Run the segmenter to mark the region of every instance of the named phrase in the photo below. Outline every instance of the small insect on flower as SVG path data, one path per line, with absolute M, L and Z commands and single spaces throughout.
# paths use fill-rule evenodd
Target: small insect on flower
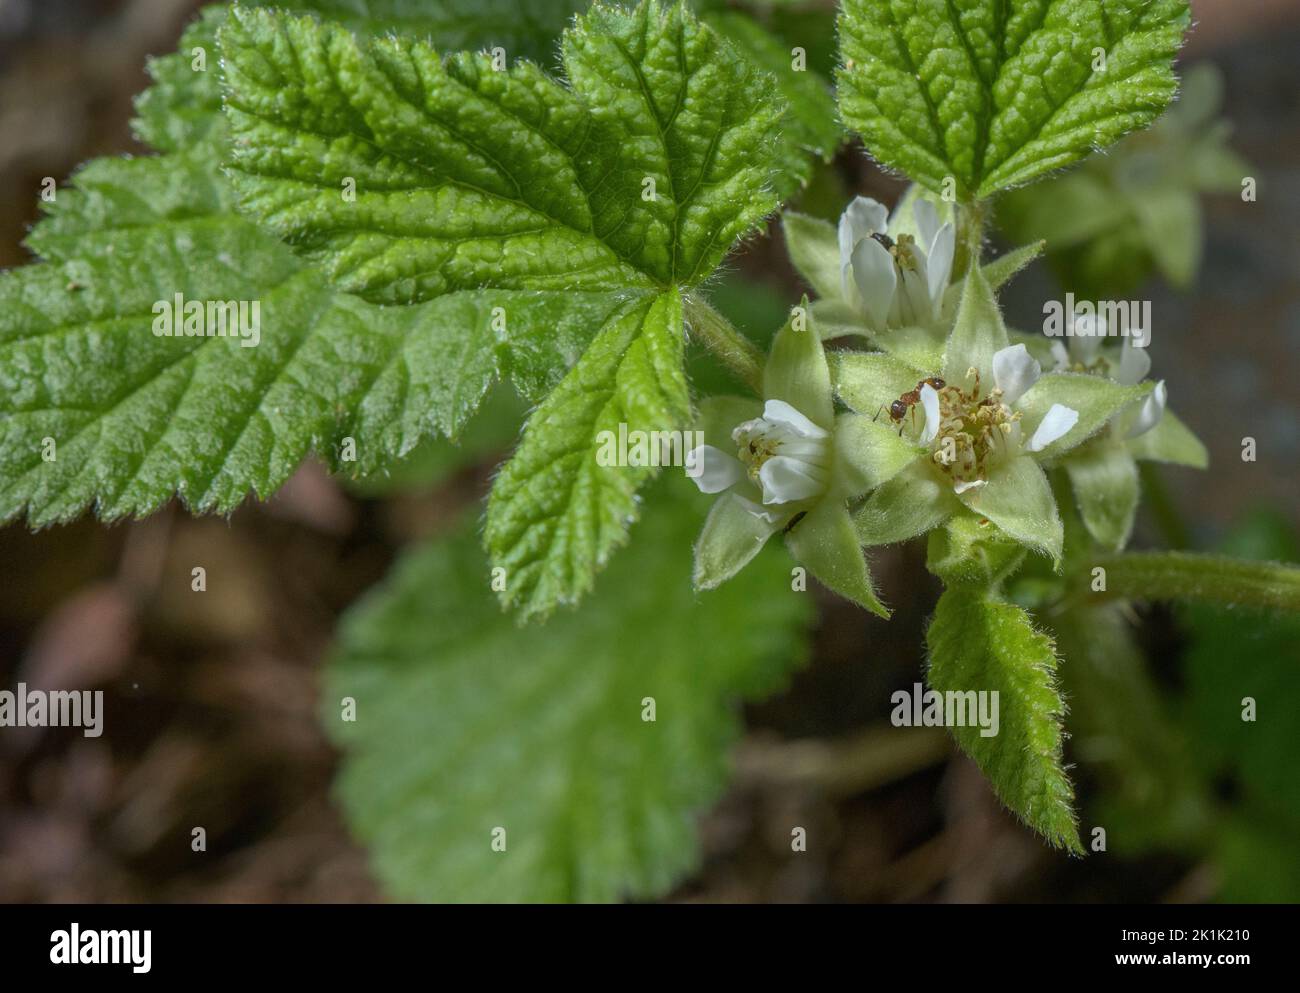
M 904 393 L 900 397 L 889 404 L 890 419 L 899 426 L 900 437 L 903 429 L 903 421 L 909 411 L 914 411 L 914 407 L 920 400 L 921 396 L 920 392 L 923 387 L 928 385 L 937 392 L 945 387 L 945 381 L 938 377 L 928 377 L 918 381 L 915 388 Z M 885 409 L 883 404 L 873 420 L 878 419 L 881 410 Z

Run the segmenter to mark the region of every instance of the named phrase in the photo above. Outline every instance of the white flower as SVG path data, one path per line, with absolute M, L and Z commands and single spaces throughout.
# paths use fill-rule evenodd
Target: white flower
M 695 480 L 702 493 L 720 493 L 747 479 L 761 488 L 763 507 L 752 501 L 746 501 L 751 512 L 775 524 L 781 515 L 765 511 L 764 506 L 778 506 L 812 499 L 825 493 L 830 482 L 831 434 L 817 425 L 784 400 L 768 399 L 761 416 L 739 424 L 731 434 L 738 449 L 738 456 L 731 455 L 714 446 L 702 445 L 691 454 L 701 468 Z
M 1023 454 L 1040 452 L 1067 434 L 1079 420 L 1079 411 L 1056 402 L 1047 411 L 1028 440 L 1022 443 L 1018 402 L 1040 378 L 1043 370 L 1022 343 L 1001 349 L 992 356 L 993 389 L 983 393 L 978 386 L 970 391 L 945 383 L 938 391 L 928 383 L 920 388 L 920 401 L 925 417 L 917 440 L 934 448 L 934 460 L 951 478 L 957 494 L 985 485 L 990 471 Z
M 931 202 L 921 197 L 914 200 L 913 213 L 921 242 L 908 233 L 891 239 L 886 209 L 872 198 L 858 197 L 852 201 L 838 222 L 842 288 L 846 302 L 865 314 L 875 328 L 927 325 L 936 320 L 951 272 L 955 248 L 955 228 L 951 222 L 940 225 L 936 209 Z
M 1068 337 L 1068 348 L 1055 340 L 1051 347 L 1057 371 L 1089 372 L 1106 376 L 1123 385 L 1134 386 L 1146 379 L 1151 367 L 1151 360 L 1146 348 L 1136 346 L 1133 341 L 1145 338 L 1145 334 L 1139 329 L 1124 337 L 1118 359 L 1114 358 L 1113 349 L 1102 349 L 1107 327 L 1104 317 L 1083 315 L 1074 320 L 1075 336 Z M 1112 420 L 1117 430 L 1126 438 L 1135 438 L 1154 428 L 1162 418 L 1167 404 L 1167 390 L 1164 380 L 1159 380 L 1151 393 L 1135 408 L 1116 415 Z

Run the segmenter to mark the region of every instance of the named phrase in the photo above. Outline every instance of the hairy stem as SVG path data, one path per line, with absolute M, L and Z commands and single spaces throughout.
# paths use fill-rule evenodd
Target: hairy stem
M 762 396 L 763 384 L 763 357 L 756 345 L 737 330 L 730 322 L 707 303 L 698 299 L 689 299 L 686 304 L 686 320 L 691 336 L 705 346 L 725 367 L 753 389 L 757 395 Z
M 1231 606 L 1269 607 L 1300 611 L 1300 568 L 1277 563 L 1249 561 L 1230 557 L 1176 552 L 1129 553 L 1103 556 L 1090 565 L 1105 568 L 1105 591 L 1082 593 L 1081 598 L 1094 602 L 1107 599 L 1133 599 L 1198 601 Z M 1091 591 L 1091 576 L 1085 575 L 1079 581 L 1081 588 Z

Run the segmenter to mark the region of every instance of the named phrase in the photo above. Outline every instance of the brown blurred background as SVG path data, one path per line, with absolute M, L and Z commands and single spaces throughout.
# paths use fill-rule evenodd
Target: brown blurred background
M 373 501 L 346 493 L 317 466 L 308 466 L 272 501 L 221 519 L 195 520 L 172 508 L 144 522 L 105 527 L 87 520 L 34 535 L 18 524 L 0 531 L 0 688 L 17 684 L 104 689 L 112 719 L 105 737 L 85 740 L 76 730 L 6 731 L 0 738 L 0 901 L 343 901 L 383 899 L 327 794 L 336 758 L 315 724 L 316 671 L 339 613 L 380 575 L 405 542 L 440 529 L 455 510 L 482 497 L 493 463 L 490 459 L 432 491 Z M 1213 875 L 1186 857 L 1072 861 L 1052 854 L 1001 810 L 978 772 L 939 735 L 882 733 L 890 691 L 920 678 L 921 631 L 937 590 L 921 566 L 921 548 L 879 555 L 875 569 L 899 610 L 888 626 L 824 597 L 813 662 L 786 693 L 750 711 L 750 733 L 737 755 L 737 783 L 705 821 L 706 867 L 676 897 L 705 900 L 1198 900 L 1215 895 Z M 1300 7 L 1292 0 L 1194 3 L 1200 22 L 1186 58 L 1213 60 L 1225 73 L 1225 115 L 1236 124 L 1235 149 L 1258 168 L 1259 201 L 1215 198 L 1206 203 L 1207 250 L 1194 292 L 1180 295 L 1155 282 L 1145 291 L 1172 346 L 1158 351 L 1173 406 L 1231 471 L 1169 475 L 1173 496 L 1204 544 L 1261 501 L 1295 515 L 1300 433 L 1300 67 Z M 145 55 L 167 53 L 198 4 L 187 0 L 0 0 L 0 268 L 28 261 L 20 240 L 34 219 L 42 177 L 63 178 L 92 155 L 145 152 L 128 135 L 132 96 L 146 86 Z M 737 267 L 787 297 L 798 289 L 777 237 L 752 245 Z M 1027 327 L 1052 288 L 1040 264 L 1018 281 L 1007 307 Z M 852 187 L 892 199 L 900 189 L 854 150 L 836 166 Z M 189 568 L 196 561 L 241 581 L 189 597 Z M 834 842 L 791 860 L 788 827 L 793 821 Z M 1242 465 L 1237 454 L 1244 435 L 1258 438 L 1260 460 Z M 1154 638 L 1169 633 L 1169 619 L 1157 611 L 1146 617 Z M 207 828 L 208 852 L 190 852 L 193 825 Z

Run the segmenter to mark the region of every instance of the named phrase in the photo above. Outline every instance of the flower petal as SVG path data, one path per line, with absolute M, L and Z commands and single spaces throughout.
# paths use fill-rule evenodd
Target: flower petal
M 955 253 L 955 227 L 950 223 L 944 225 L 935 235 L 927 250 L 927 271 L 930 296 L 937 309 L 949 282 Z
M 1154 428 L 1160 421 L 1164 413 L 1167 401 L 1167 391 L 1165 383 L 1162 379 L 1156 385 L 1152 392 L 1143 402 L 1134 421 L 1129 428 L 1126 437 L 1130 439 L 1135 438 Z
M 921 444 L 928 445 L 932 443 L 937 434 L 940 420 L 940 404 L 938 392 L 927 383 L 921 387 L 920 396 L 925 416 L 925 421 L 920 438 Z
M 1009 405 L 1015 404 L 1041 376 L 1041 365 L 1029 353 L 1025 345 L 1021 343 L 1004 348 L 996 352 L 992 358 L 992 363 L 995 385 L 1003 391 L 1003 402 Z
M 775 424 L 785 425 L 801 436 L 807 438 L 825 438 L 829 436 L 829 432 L 819 426 L 786 401 L 778 399 L 768 399 L 765 404 L 763 419 Z
M 759 472 L 759 481 L 763 490 L 763 501 L 765 505 L 782 504 L 806 500 L 823 494 L 827 490 L 828 477 L 824 470 L 800 459 L 777 454 L 764 462 Z
M 893 256 L 877 239 L 868 237 L 854 248 L 851 258 L 851 276 L 863 307 L 873 325 L 882 329 L 886 324 L 892 303 L 897 282 L 897 274 Z M 846 296 L 850 293 L 846 287 Z
M 703 493 L 710 494 L 718 493 L 728 489 L 746 476 L 744 465 L 734 456 L 714 446 L 705 444 L 692 449 L 686 456 L 686 473 Z
M 1040 423 L 1026 446 L 1030 452 L 1039 452 L 1069 432 L 1079 420 L 1079 411 L 1055 402 Z
M 1134 385 L 1145 379 L 1150 370 L 1151 364 L 1150 356 L 1145 347 L 1139 348 L 1133 344 L 1134 339 L 1126 336 L 1121 349 L 1121 357 L 1115 379 L 1119 382 L 1126 385 Z

